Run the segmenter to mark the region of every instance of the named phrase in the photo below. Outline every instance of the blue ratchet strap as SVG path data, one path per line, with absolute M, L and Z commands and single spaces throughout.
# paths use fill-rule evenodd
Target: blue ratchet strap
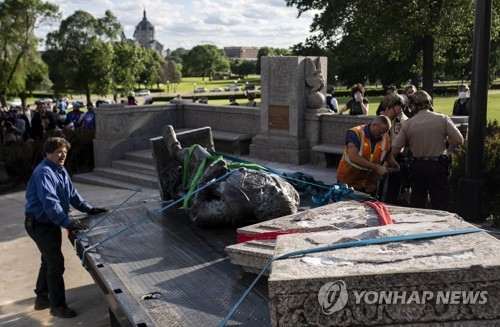
M 139 188 L 137 190 L 121 203 L 115 208 L 107 212 L 98 222 L 91 226 L 88 230 L 80 232 L 78 234 L 75 238 L 73 245 L 76 253 L 76 248 L 77 242 L 81 240 L 91 231 L 97 226 L 109 218 L 112 214 L 126 203 L 139 192 Z
M 219 325 L 219 327 L 225 326 L 240 305 L 253 288 L 264 273 L 274 261 L 301 256 L 308 254 L 339 249 L 371 245 L 414 240 L 425 239 L 457 235 L 486 231 L 479 228 L 470 228 L 472 229 L 467 229 L 437 232 L 423 233 L 408 235 L 391 236 L 380 238 L 375 238 L 335 244 L 332 244 L 306 250 L 300 250 L 274 257 L 269 261 L 242 295 L 230 311 L 225 317 Z
M 291 174 L 284 173 L 268 167 L 259 165 L 265 170 L 269 172 L 277 175 L 290 181 L 296 190 L 302 194 L 306 194 L 310 193 L 314 190 L 316 193 L 312 195 L 312 201 L 318 205 L 324 205 L 328 203 L 330 199 L 334 202 L 338 202 L 344 199 L 350 199 L 358 201 L 377 200 L 368 195 L 364 195 L 357 192 L 346 184 L 336 183 L 332 185 L 328 185 L 321 181 L 317 181 L 311 176 L 300 172 L 296 172 Z M 208 152 L 214 155 L 222 155 L 226 159 L 239 163 L 246 165 L 254 164 L 249 161 L 229 155 L 219 153 L 211 151 Z M 325 192 L 321 192 L 317 189 L 327 190 Z

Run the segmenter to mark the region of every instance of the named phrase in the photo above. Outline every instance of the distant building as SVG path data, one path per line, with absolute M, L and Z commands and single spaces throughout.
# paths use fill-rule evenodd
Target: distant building
M 134 42 L 145 48 L 153 49 L 159 52 L 162 56 L 166 55 L 163 45 L 155 39 L 155 29 L 152 23 L 147 20 L 146 14 L 146 10 L 144 9 L 142 21 L 137 25 L 134 34 L 133 33 Z
M 257 61 L 259 48 L 257 47 L 224 47 L 224 51 L 227 57 L 231 60 L 240 60 L 245 61 L 243 60 L 252 61 Z

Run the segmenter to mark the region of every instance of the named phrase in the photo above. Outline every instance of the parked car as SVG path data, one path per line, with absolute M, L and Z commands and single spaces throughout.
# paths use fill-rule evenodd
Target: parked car
M 222 92 L 223 90 L 221 88 L 217 87 L 213 88 L 209 91 L 212 92 Z
M 51 98 L 43 98 L 38 101 L 40 102 L 44 102 L 42 103 L 50 104 L 54 102 L 58 102 Z
M 21 99 L 19 98 L 13 98 L 13 99 L 7 102 L 7 106 L 10 107 L 14 107 L 21 106 L 22 104 Z
M 196 89 L 195 88 L 194 93 L 203 93 L 207 92 L 207 89 L 204 87 L 200 87 Z
M 137 97 L 138 96 L 145 96 L 150 95 L 150 91 L 147 89 L 143 89 L 145 90 L 140 90 L 135 93 Z
M 245 86 L 245 90 L 248 91 L 255 91 L 255 85 L 250 83 L 247 83 Z
M 241 89 L 240 87 L 233 84 L 229 85 L 224 88 L 224 91 L 240 91 Z

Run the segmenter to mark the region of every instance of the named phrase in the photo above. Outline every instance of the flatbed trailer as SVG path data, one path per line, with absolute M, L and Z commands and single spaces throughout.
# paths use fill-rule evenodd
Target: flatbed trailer
M 248 287 L 255 280 L 255 275 L 244 272 L 242 268 L 231 264 L 225 251 L 225 247 L 236 242 L 236 228 L 218 228 L 202 229 L 192 224 L 184 210 L 177 207 L 164 210 L 168 202 L 157 200 L 150 202 L 117 209 L 109 213 L 96 216 L 90 216 L 84 220 L 92 228 L 83 234 L 70 233 L 69 238 L 74 245 L 78 256 L 100 289 L 109 309 L 112 326 L 133 326 L 140 327 L 163 326 L 218 326 Z M 267 326 L 271 325 L 268 303 L 267 278 L 262 278 L 251 291 L 228 322 L 226 326 Z

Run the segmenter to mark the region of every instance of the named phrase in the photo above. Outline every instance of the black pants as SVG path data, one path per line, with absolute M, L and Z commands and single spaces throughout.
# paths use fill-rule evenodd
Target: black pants
M 35 222 L 33 228 L 30 226 L 25 226 L 29 235 L 35 242 L 41 254 L 41 264 L 36 284 L 35 293 L 39 296 L 49 296 L 50 304 L 52 308 L 56 308 L 65 305 L 65 288 L 63 274 L 65 269 L 64 264 L 64 258 L 61 249 L 62 242 L 61 227 L 51 224 L 47 224 Z
M 426 206 L 428 194 L 430 197 L 432 209 L 443 210 L 448 211 L 450 206 L 450 191 L 448 179 L 448 167 L 439 161 L 433 161 L 415 160 L 412 164 L 410 170 L 410 181 L 411 189 L 410 206 L 418 208 L 425 208 Z

